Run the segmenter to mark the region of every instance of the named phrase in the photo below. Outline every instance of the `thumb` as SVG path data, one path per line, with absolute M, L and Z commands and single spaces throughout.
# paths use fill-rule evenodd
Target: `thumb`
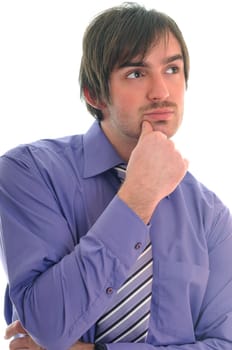
M 142 136 L 150 133 L 154 131 L 153 130 L 152 126 L 150 122 L 146 120 L 144 120 L 142 124 L 141 135 L 139 136 Z

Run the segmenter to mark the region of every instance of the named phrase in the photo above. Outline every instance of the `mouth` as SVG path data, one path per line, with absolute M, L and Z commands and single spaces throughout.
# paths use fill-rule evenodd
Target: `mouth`
M 158 122 L 167 121 L 173 118 L 174 111 L 171 109 L 167 109 L 167 108 L 165 109 L 157 109 L 153 111 L 147 112 L 144 115 L 144 120 L 153 121 Z

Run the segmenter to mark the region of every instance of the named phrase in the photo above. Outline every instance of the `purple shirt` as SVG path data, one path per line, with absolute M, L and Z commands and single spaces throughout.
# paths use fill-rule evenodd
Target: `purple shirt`
M 94 343 L 95 323 L 110 305 L 116 291 L 126 279 L 128 273 L 145 246 L 148 233 L 151 237 L 154 263 L 151 311 L 148 338 L 148 344 L 123 343 L 107 344 L 108 350 L 151 350 L 158 346 L 161 350 L 168 345 L 168 349 L 205 350 L 211 349 L 232 350 L 232 220 L 229 211 L 215 195 L 200 183 L 189 172 L 170 196 L 162 200 L 153 215 L 150 225 L 146 226 L 117 195 L 120 183 L 111 168 L 122 161 L 101 130 L 96 121 L 85 135 L 77 135 L 56 140 L 44 140 L 18 147 L 6 153 L 0 160 L 0 187 L 1 245 L 4 265 L 9 279 L 9 293 L 20 320 L 36 341 L 48 350 L 66 350 L 78 339 Z M 6 318 L 10 323 L 11 309 L 7 291 L 6 300 Z

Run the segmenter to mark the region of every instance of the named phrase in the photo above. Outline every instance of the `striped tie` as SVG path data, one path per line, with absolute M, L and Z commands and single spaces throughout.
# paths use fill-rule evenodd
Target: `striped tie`
M 95 342 L 105 343 L 128 342 L 145 342 L 147 334 L 150 313 L 150 309 L 152 290 L 153 265 L 151 243 L 152 242 L 148 241 L 146 247 L 142 253 L 138 258 L 135 264 L 131 270 L 127 279 L 117 292 L 111 306 L 107 309 L 103 315 L 98 321 L 96 325 L 96 329 Z M 122 182 L 125 177 L 126 168 L 116 167 L 115 170 Z
M 125 179 L 126 175 L 126 167 L 123 163 L 122 165 L 117 165 L 119 166 L 114 167 L 114 172 L 115 170 L 116 174 L 122 183 Z

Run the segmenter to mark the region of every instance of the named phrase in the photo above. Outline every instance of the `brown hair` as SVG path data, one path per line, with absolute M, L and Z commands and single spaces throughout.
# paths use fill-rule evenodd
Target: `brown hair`
M 155 43 L 161 38 L 168 35 L 169 31 L 173 34 L 180 44 L 184 62 L 184 69 L 186 85 L 188 80 L 189 72 L 189 56 L 187 47 L 185 41 L 181 32 L 175 21 L 167 15 L 154 9 L 148 10 L 136 3 L 124 3 L 120 6 L 110 8 L 96 16 L 86 29 L 83 40 L 83 51 L 79 76 L 81 97 L 83 98 L 84 94 L 84 89 L 87 89 L 92 99 L 98 103 L 106 101 L 110 103 L 109 86 L 109 80 L 112 70 L 117 66 L 119 66 L 135 57 L 141 55 L 143 58 L 151 45 Z M 86 102 L 87 108 L 92 115 L 100 121 L 102 118 L 101 110 L 95 108 Z

